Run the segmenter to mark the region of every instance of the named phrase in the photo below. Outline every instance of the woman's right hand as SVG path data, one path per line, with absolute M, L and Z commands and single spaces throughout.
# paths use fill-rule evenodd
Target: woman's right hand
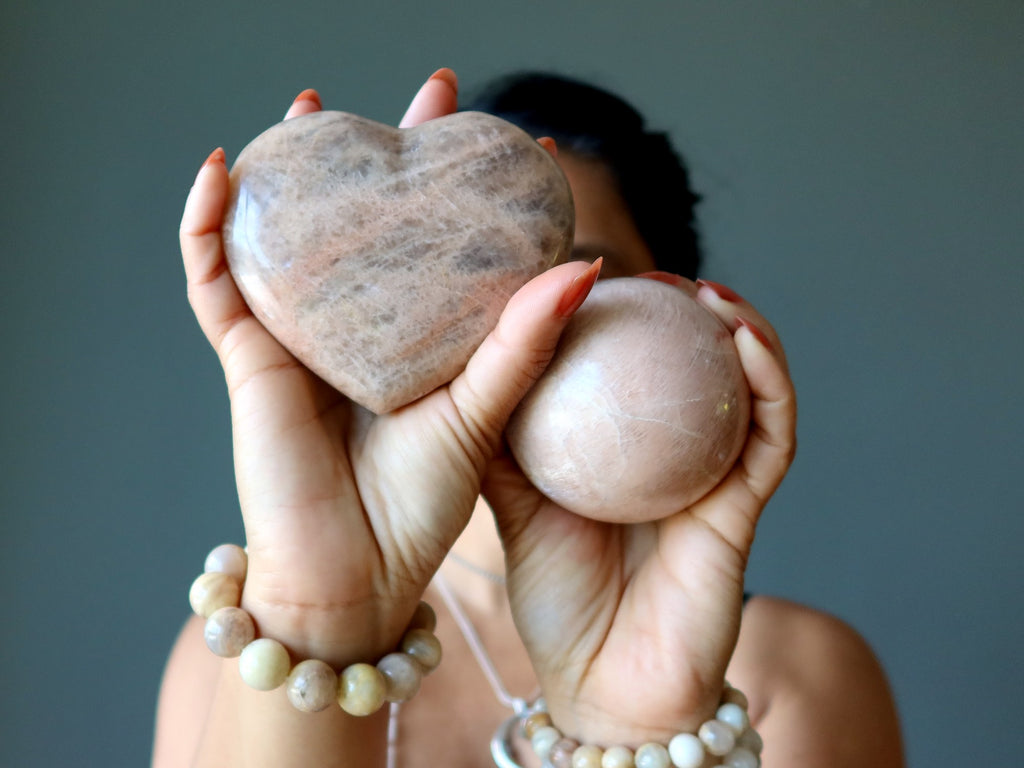
M 344 397 L 303 366 L 258 322 L 244 301 L 226 264 L 221 228 L 230 181 L 220 149 L 202 167 L 185 206 L 180 235 L 190 303 L 223 368 L 231 401 L 235 470 L 249 553 L 249 567 L 243 602 L 264 635 L 281 640 L 296 656 L 321 658 L 338 667 L 356 661 L 374 660 L 394 648 L 434 572 L 467 522 L 478 495 L 483 472 L 499 443 L 508 416 L 549 361 L 563 327 L 596 280 L 596 270 L 578 262 L 559 266 L 531 281 L 511 299 L 498 324 L 456 379 L 421 399 L 392 413 L 375 416 Z M 422 86 L 401 124 L 404 128 L 453 111 L 457 100 L 453 73 L 442 69 Z M 291 118 L 320 109 L 315 92 L 303 92 L 285 116 Z

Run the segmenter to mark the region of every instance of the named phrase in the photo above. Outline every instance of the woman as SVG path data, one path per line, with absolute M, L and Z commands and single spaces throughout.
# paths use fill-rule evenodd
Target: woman
M 228 187 L 223 151 L 214 152 L 200 171 L 183 213 L 181 241 L 191 304 L 224 369 L 231 400 L 236 472 L 250 560 L 242 603 L 264 635 L 282 641 L 295 659 L 320 658 L 338 669 L 357 661 L 379 659 L 395 647 L 423 595 L 434 605 L 445 659 L 414 698 L 390 717 L 394 758 L 399 766 L 488 766 L 487 740 L 510 713 L 499 700 L 502 689 L 526 699 L 539 684 L 556 727 L 582 743 L 637 745 L 693 730 L 715 713 L 726 678 L 749 698 L 749 717 L 764 740 L 763 766 L 902 766 L 898 723 L 884 676 L 865 642 L 838 620 L 784 601 L 756 595 L 743 607 L 743 575 L 758 516 L 789 467 L 795 445 L 795 398 L 781 346 L 771 326 L 751 305 L 723 286 L 659 273 L 653 276 L 692 293 L 731 330 L 753 395 L 751 435 L 736 467 L 718 487 L 693 506 L 657 523 L 621 527 L 585 520 L 557 507 L 532 488 L 502 449 L 502 430 L 515 406 L 544 369 L 562 330 L 596 280 L 599 255 L 610 273 L 637 274 L 657 269 L 687 248 L 664 246 L 657 234 L 689 215 L 690 190 L 675 190 L 688 203 L 671 216 L 641 214 L 669 194 L 643 204 L 622 170 L 560 129 L 554 132 L 576 203 L 576 261 L 554 268 L 520 289 L 464 371 L 449 384 L 397 412 L 374 417 L 356 407 L 300 365 L 254 320 L 226 268 L 219 229 Z M 335 706 L 315 714 L 297 713 L 281 690 L 257 693 L 240 682 L 237 660 L 220 660 L 204 648 L 202 620 L 192 619 L 180 635 L 167 667 L 159 707 L 154 766 L 383 766 L 387 752 L 389 712 L 354 718 Z M 455 74 L 440 69 L 419 90 L 401 124 L 407 127 L 456 110 Z M 320 109 L 318 96 L 307 90 L 294 101 L 285 119 Z M 597 114 L 621 110 L 622 102 L 598 99 Z M 500 680 L 489 682 L 482 670 L 490 657 Z M 523 115 L 490 104 L 513 120 Z

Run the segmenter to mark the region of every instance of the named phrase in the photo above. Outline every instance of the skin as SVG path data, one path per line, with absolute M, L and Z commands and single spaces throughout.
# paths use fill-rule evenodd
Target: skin
M 501 433 L 509 415 L 550 358 L 561 330 L 597 276 L 581 262 L 557 267 L 521 289 L 464 371 L 454 382 L 396 413 L 373 417 L 352 406 L 298 364 L 251 316 L 224 265 L 219 225 L 228 183 L 222 156 L 216 152 L 200 172 L 182 215 L 181 241 L 191 304 L 225 371 L 231 402 L 236 472 L 250 558 L 243 603 L 265 635 L 282 640 L 297 658 L 319 657 L 336 666 L 380 657 L 394 646 L 435 571 L 456 574 L 444 559 L 450 548 L 492 566 L 504 547 L 508 598 L 492 585 L 465 588 L 462 594 L 511 688 L 538 680 L 560 729 L 584 741 L 636 743 L 695 728 L 714 711 L 725 675 L 750 696 L 751 715 L 765 740 L 764 766 L 901 766 L 897 721 L 882 671 L 862 639 L 836 619 L 783 601 L 757 597 L 740 616 L 743 575 L 758 517 L 791 462 L 795 446 L 795 399 L 779 341 L 767 321 L 746 301 L 722 297 L 715 286 L 659 276 L 696 296 L 731 329 L 754 398 L 750 438 L 733 472 L 702 501 L 657 523 L 621 527 L 582 519 L 553 505 L 536 492 L 502 451 Z M 153 765 L 383 766 L 385 717 L 351 718 L 335 707 L 314 716 L 295 712 L 281 691 L 258 693 L 239 683 L 236 661 L 217 659 L 203 647 L 201 623 L 189 620 L 169 660 L 159 706 Z M 489 765 L 483 744 L 503 714 L 493 715 L 493 697 L 460 647 L 445 613 L 437 630 L 450 654 L 403 713 L 404 765 Z M 653 267 L 649 252 L 616 208 L 614 189 L 592 177 L 602 170 L 561 157 L 578 202 L 577 248 L 581 260 L 598 253 L 627 273 Z M 408 126 L 455 110 L 454 76 L 444 69 L 424 84 L 402 122 Z M 424 725 L 430 712 L 452 713 L 443 737 Z M 288 117 L 320 108 L 317 99 L 299 98 Z M 481 489 L 493 511 L 502 545 L 479 497 Z

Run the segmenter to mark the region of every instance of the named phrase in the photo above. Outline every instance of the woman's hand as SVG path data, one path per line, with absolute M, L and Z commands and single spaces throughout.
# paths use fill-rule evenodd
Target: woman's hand
M 230 181 L 220 149 L 202 166 L 185 206 L 180 235 L 190 303 L 223 368 L 231 401 L 236 475 L 249 553 L 249 567 L 243 602 L 266 635 L 282 640 L 297 656 L 321 658 L 337 666 L 377 658 L 394 648 L 430 579 L 470 516 L 486 465 L 491 458 L 510 413 L 547 364 L 563 327 L 596 280 L 596 270 L 577 263 L 559 266 L 530 282 L 511 299 L 499 322 L 455 380 L 418 401 L 389 414 L 376 417 L 343 397 L 302 365 L 265 330 L 246 305 L 228 269 L 220 230 Z M 455 74 L 443 69 L 430 78 L 415 97 L 401 125 L 406 127 L 455 111 Z M 320 109 L 316 92 L 302 93 L 285 116 L 292 118 Z
M 560 508 L 533 488 L 507 455 L 495 459 L 485 479 L 484 493 L 495 512 L 506 548 L 509 592 L 516 624 L 529 652 L 555 723 L 568 735 L 588 743 L 637 745 L 652 738 L 664 742 L 681 730 L 694 730 L 715 712 L 726 668 L 736 643 L 741 612 L 744 571 L 760 513 L 785 474 L 795 452 L 795 397 L 778 337 L 764 318 L 749 304 L 723 286 L 656 275 L 693 295 L 734 331 L 734 340 L 753 396 L 749 438 L 735 467 L 715 489 L 689 508 L 651 524 L 619 525 L 588 520 Z

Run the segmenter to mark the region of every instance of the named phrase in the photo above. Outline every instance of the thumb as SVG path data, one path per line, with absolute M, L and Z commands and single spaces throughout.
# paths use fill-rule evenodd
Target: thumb
M 552 358 L 561 334 L 569 320 L 586 298 L 597 279 L 601 264 L 600 258 L 592 264 L 573 262 L 555 267 L 530 281 L 511 298 L 496 326 L 484 340 L 467 364 L 466 368 L 449 386 L 450 395 L 463 420 L 476 437 L 493 451 L 499 443 L 502 432 L 514 409 L 543 372 Z

